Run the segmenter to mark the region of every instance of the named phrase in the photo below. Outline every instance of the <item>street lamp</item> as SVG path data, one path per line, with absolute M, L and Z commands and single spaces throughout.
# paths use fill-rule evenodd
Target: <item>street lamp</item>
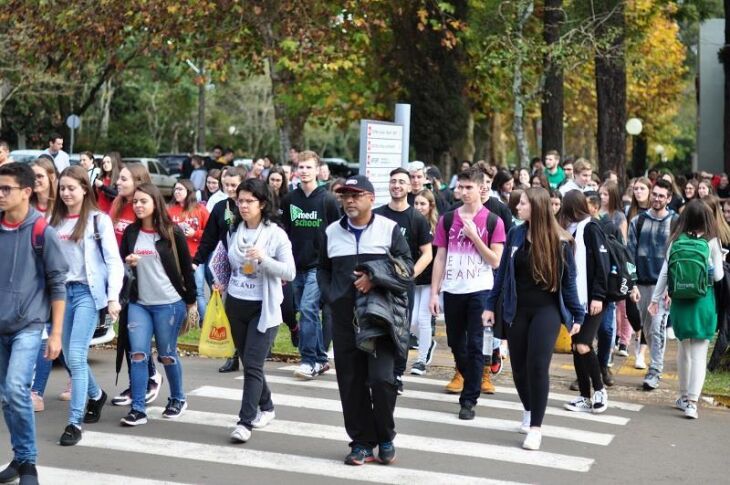
M 231 137 L 237 133 L 237 128 L 235 125 L 231 125 L 230 127 L 229 125 L 228 132 Z
M 632 138 L 632 164 L 635 171 L 643 172 L 645 165 L 646 144 L 642 139 L 640 144 L 639 141 L 638 143 L 639 137 L 643 130 L 643 124 L 640 118 L 631 118 L 627 120 L 625 127 L 626 131 Z

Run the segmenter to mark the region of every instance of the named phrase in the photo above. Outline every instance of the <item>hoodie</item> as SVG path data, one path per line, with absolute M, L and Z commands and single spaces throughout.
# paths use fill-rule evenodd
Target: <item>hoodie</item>
M 0 335 L 11 335 L 29 327 L 40 327 L 50 320 L 51 302 L 65 300 L 66 295 L 65 285 L 68 265 L 62 252 L 59 238 L 55 229 L 47 225 L 43 235 L 43 248 L 42 257 L 37 256 L 33 246 L 32 235 L 34 222 L 42 215 L 31 207 L 28 215 L 18 228 L 10 230 L 0 229 L 0 245 L 3 249 L 3 256 L 0 260 Z M 0 211 L 0 221 L 5 217 Z
M 324 238 L 325 231 L 331 223 L 339 220 L 340 216 L 337 200 L 327 190 L 323 185 L 312 191 L 308 197 L 300 187 L 284 196 L 281 204 L 282 222 L 293 247 L 293 253 L 297 271 L 302 272 L 318 267 L 320 259 L 320 252 Z

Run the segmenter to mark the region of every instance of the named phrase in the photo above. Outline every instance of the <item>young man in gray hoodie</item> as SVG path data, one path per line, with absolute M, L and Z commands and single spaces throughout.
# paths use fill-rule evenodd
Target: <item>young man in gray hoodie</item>
M 18 478 L 21 485 L 37 485 L 35 430 L 34 414 L 30 390 L 36 358 L 41 344 L 43 326 L 52 318 L 52 329 L 48 338 L 45 358 L 54 360 L 60 352 L 66 293 L 65 285 L 68 268 L 56 231 L 42 220 L 42 215 L 29 205 L 35 181 L 34 172 L 27 164 L 10 163 L 0 166 L 0 246 L 3 250 L 3 256 L 0 260 L 0 399 L 14 454 L 13 460 L 0 474 L 0 483 L 7 483 Z

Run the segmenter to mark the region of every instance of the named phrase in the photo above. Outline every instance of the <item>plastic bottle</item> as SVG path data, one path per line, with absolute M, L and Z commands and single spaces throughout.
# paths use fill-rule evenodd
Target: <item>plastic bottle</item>
M 482 352 L 485 358 L 485 364 L 491 363 L 491 359 L 493 351 L 494 335 L 492 326 L 484 326 L 483 329 L 483 345 Z

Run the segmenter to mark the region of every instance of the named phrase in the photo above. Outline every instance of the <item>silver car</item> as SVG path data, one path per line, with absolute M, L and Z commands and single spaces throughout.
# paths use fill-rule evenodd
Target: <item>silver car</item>
M 176 176 L 170 175 L 166 168 L 155 158 L 140 158 L 130 157 L 121 159 L 125 163 L 140 163 L 146 167 L 150 175 L 152 183 L 160 189 L 161 194 L 165 197 L 172 197 L 174 187 L 178 179 Z

